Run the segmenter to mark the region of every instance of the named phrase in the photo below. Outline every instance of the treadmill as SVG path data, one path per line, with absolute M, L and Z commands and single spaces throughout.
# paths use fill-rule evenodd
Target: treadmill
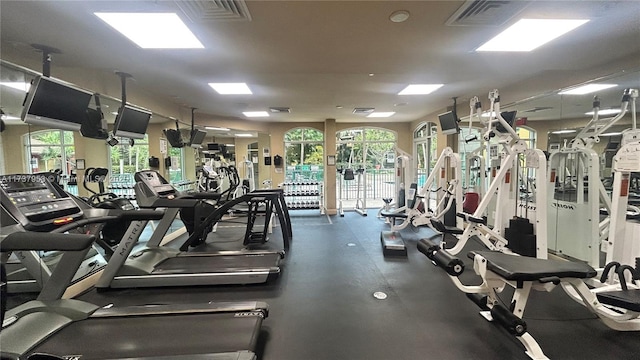
M 268 306 L 262 302 L 211 303 L 195 305 L 154 305 L 113 308 L 99 308 L 93 304 L 71 299 L 61 299 L 62 295 L 96 239 L 96 234 L 86 233 L 88 227 L 111 221 L 137 221 L 159 219 L 163 212 L 150 210 L 84 209 L 69 196 L 59 196 L 46 178 L 35 178 L 30 175 L 20 176 L 8 175 L 0 177 L 2 198 L 14 198 L 19 188 L 20 201 L 2 202 L 3 226 L 0 230 L 0 249 L 3 253 L 23 251 L 62 251 L 63 255 L 36 300 L 28 302 L 8 311 L 2 324 L 0 335 L 1 353 L 3 359 L 24 358 L 36 353 L 47 353 L 70 359 L 182 359 L 249 360 L 256 359 L 255 350 L 263 319 L 268 316 Z M 48 204 L 58 205 L 57 209 L 65 208 L 63 212 L 49 211 Z M 151 333 L 155 341 L 147 341 Z
M 207 202 L 219 199 L 219 194 L 202 193 L 183 194 L 170 185 L 157 171 L 148 170 L 136 173 L 137 182 L 134 188 L 138 205 L 142 208 L 165 208 L 165 214 L 158 224 L 145 248 L 132 254 L 133 249 L 148 221 L 132 222 L 123 239 L 115 250 L 96 285 L 99 291 L 114 288 L 134 288 L 207 285 L 252 284 L 269 282 L 277 278 L 280 272 L 279 264 L 284 257 L 284 250 L 255 250 L 243 249 L 235 251 L 202 252 L 198 251 L 187 252 L 184 248 L 194 241 L 204 241 L 210 227 L 206 221 L 195 222 L 188 230 L 190 235 L 186 243 L 179 249 L 162 245 L 162 239 L 180 211 L 191 211 L 196 219 L 207 219 L 212 218 L 211 214 L 216 212 L 216 207 Z

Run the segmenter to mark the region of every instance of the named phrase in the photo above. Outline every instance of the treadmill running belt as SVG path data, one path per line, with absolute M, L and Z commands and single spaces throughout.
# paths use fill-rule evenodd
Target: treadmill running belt
M 154 274 L 159 272 L 180 273 L 190 273 L 195 272 L 199 273 L 212 272 L 225 272 L 235 269 L 270 269 L 277 266 L 280 258 L 280 254 L 266 254 L 268 255 L 226 256 L 222 255 L 213 257 L 205 256 L 181 256 L 169 258 L 155 266 Z
M 115 318 L 91 318 L 73 323 L 58 332 L 36 348 L 32 349 L 31 353 L 43 352 L 62 356 L 81 355 L 81 360 L 147 357 L 150 358 L 171 355 L 183 355 L 187 358 L 191 355 L 242 351 L 254 351 L 262 322 L 262 316 L 237 316 L 238 313 L 194 314 L 134 316 Z

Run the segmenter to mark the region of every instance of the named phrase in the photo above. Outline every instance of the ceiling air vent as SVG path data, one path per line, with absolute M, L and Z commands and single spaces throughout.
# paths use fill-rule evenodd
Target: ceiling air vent
M 238 20 L 251 21 L 251 16 L 244 0 L 199 0 L 195 1 L 173 1 L 192 22 L 196 22 L 216 20 Z
M 290 113 L 291 111 L 292 110 L 288 107 L 270 107 L 269 110 L 272 113 Z
M 533 113 L 541 111 L 550 110 L 554 108 L 552 107 L 544 106 L 542 107 L 536 107 L 523 111 L 525 113 Z
M 353 109 L 353 114 L 360 114 L 367 115 L 372 113 L 373 111 L 374 113 L 375 108 L 367 108 L 361 107 L 357 107 Z
M 468 0 L 447 20 L 446 25 L 451 26 L 498 26 L 502 25 L 511 19 L 526 7 L 532 1 L 519 1 L 515 0 L 511 1 L 483 0 Z

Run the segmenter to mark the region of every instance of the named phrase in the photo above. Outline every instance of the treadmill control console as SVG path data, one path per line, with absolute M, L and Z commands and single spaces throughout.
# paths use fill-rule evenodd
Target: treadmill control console
M 136 182 L 134 189 L 136 193 L 136 199 L 140 207 L 153 207 L 156 201 L 162 199 L 172 200 L 180 195 L 178 191 L 165 179 L 157 172 L 152 170 L 146 170 L 135 173 L 134 178 Z
M 55 188 L 44 175 L 24 174 L 17 174 L 0 176 L 0 185 L 2 210 L 18 221 L 25 229 L 30 230 L 46 231 L 60 225 L 70 222 L 83 215 L 82 211 L 72 199 L 65 193 Z

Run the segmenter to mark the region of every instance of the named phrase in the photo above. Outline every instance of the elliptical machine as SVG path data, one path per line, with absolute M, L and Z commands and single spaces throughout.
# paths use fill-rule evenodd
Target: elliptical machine
M 120 197 L 114 193 L 105 191 L 105 180 L 109 170 L 105 168 L 96 168 L 90 167 L 85 170 L 83 181 L 83 187 L 92 194 L 87 200 L 88 204 L 93 207 L 105 209 L 133 210 L 135 207 L 130 200 Z M 107 252 L 107 256 L 112 255 L 114 246 L 117 246 L 130 224 L 130 221 L 122 220 L 105 224 L 102 233 L 102 238 L 96 242 Z M 87 183 L 98 183 L 99 192 L 92 190 Z

